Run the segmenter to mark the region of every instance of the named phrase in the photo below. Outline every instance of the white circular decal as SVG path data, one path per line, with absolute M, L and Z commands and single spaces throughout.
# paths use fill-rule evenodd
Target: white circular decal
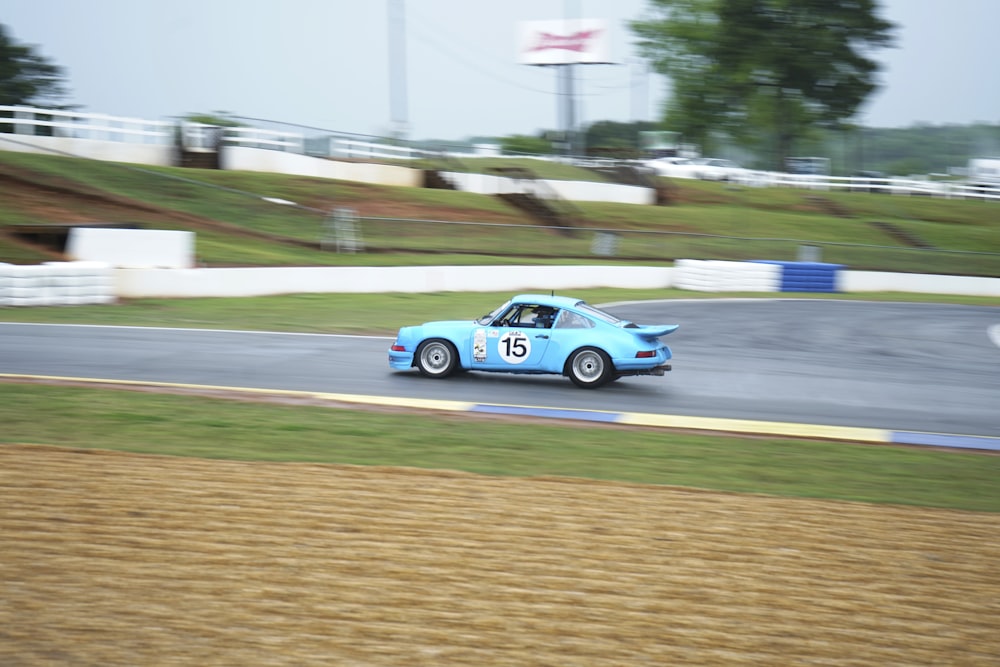
M 501 357 L 506 363 L 513 364 L 519 364 L 525 361 L 531 353 L 531 341 L 522 331 L 514 330 L 505 333 L 501 336 L 498 342 L 498 351 Z

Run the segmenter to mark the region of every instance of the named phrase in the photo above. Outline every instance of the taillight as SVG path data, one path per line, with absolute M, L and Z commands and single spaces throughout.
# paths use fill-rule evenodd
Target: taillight
M 393 344 L 391 347 L 391 351 L 401 352 L 405 352 L 406 350 L 405 346 L 397 344 Z
M 652 358 L 656 356 L 656 350 L 649 350 L 647 351 L 640 351 L 635 354 L 636 358 Z

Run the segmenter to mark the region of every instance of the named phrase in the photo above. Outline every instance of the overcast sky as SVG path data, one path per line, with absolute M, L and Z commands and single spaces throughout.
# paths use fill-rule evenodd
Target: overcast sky
M 388 0 L 4 0 L 0 19 L 17 42 L 27 44 L 65 70 L 71 101 L 89 112 L 154 120 L 218 111 L 345 132 L 384 135 L 392 130 Z M 412 139 L 440 139 L 527 134 L 560 127 L 555 69 L 517 64 L 517 30 L 520 22 L 571 17 L 606 19 L 611 29 L 611 59 L 621 64 L 577 66 L 578 122 L 655 120 L 670 86 L 664 78 L 648 72 L 638 59 L 625 21 L 642 17 L 647 0 L 404 0 L 406 77 L 395 77 L 398 100 Z M 878 51 L 882 88 L 865 103 L 858 120 L 869 127 L 907 127 L 917 123 L 1000 123 L 1000 37 L 1000 0 L 881 0 L 881 16 L 897 24 L 897 48 Z

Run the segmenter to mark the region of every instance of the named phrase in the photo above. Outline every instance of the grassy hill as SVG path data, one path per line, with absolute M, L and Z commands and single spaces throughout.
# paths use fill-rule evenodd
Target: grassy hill
M 59 245 L 25 226 L 83 222 L 129 223 L 149 228 L 196 231 L 198 261 L 205 266 L 370 265 L 544 262 L 548 263 L 611 262 L 662 263 L 681 257 L 731 259 L 794 259 L 800 245 L 819 246 L 824 261 L 843 263 L 851 268 L 1000 276 L 1000 203 L 781 188 L 736 188 L 722 184 L 682 180 L 670 181 L 671 203 L 662 207 L 580 202 L 576 233 L 541 227 L 520 211 L 491 196 L 443 190 L 391 187 L 286 175 L 135 166 L 51 156 L 0 152 L 0 262 L 31 263 L 59 257 Z M 338 208 L 351 208 L 360 216 L 365 252 L 341 255 L 331 251 L 327 214 Z M 531 167 L 543 177 L 604 180 L 588 170 L 539 162 Z M 613 255 L 594 255 L 596 230 L 614 233 Z M 470 159 L 465 167 L 484 170 L 490 164 Z

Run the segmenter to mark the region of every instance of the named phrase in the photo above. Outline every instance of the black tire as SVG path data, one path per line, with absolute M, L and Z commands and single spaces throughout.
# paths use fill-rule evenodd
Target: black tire
M 602 350 L 590 347 L 584 347 L 573 353 L 567 362 L 566 373 L 577 387 L 592 389 L 599 387 L 607 383 L 615 377 L 615 372 L 610 357 Z
M 421 343 L 416 352 L 415 363 L 420 373 L 425 377 L 438 378 L 444 378 L 453 373 L 458 362 L 458 355 L 454 346 L 448 341 L 441 339 L 430 339 Z

